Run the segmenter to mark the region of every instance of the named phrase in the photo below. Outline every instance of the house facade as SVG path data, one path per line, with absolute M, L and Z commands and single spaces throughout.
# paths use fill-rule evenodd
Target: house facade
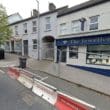
M 66 63 L 66 64 L 71 66 L 89 71 L 93 71 L 92 72 L 101 74 L 105 75 L 110 76 L 110 21 L 109 23 L 110 15 L 110 11 L 109 13 L 110 7 L 110 1 L 108 0 L 91 0 L 89 1 L 76 6 L 69 8 L 66 11 L 58 13 L 57 26 L 58 38 L 56 39 L 57 55 L 57 60 L 59 60 L 62 62 Z
M 10 28 L 12 29 L 13 33 L 13 34 L 10 40 L 6 44 L 7 46 L 5 47 L 11 47 L 7 49 L 10 52 L 14 52 L 20 54 L 24 55 L 22 56 L 28 56 L 37 59 L 45 59 L 54 60 L 55 54 L 54 49 L 55 45 L 54 40 L 56 39 L 57 35 L 57 16 L 59 11 L 64 10 L 68 7 L 66 6 L 56 9 L 55 5 L 52 3 L 50 3 L 49 6 L 49 11 L 48 11 L 44 13 L 39 14 L 38 11 L 34 10 L 31 17 L 26 19 L 21 20 L 10 24 Z

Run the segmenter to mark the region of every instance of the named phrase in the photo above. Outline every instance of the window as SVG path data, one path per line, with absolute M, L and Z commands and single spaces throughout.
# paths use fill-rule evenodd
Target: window
M 27 23 L 24 23 L 23 26 L 24 34 L 27 34 Z
M 95 30 L 98 29 L 98 20 L 99 16 L 98 15 L 96 16 L 90 17 L 90 25 L 89 29 L 91 30 Z
M 79 21 L 72 21 L 71 30 L 72 28 L 72 33 L 80 32 L 81 30 L 81 22 Z
M 66 23 L 62 23 L 61 25 L 60 23 L 60 34 L 66 34 L 67 30 Z
M 15 26 L 15 35 L 18 35 L 18 26 Z
M 37 40 L 35 39 L 32 40 L 33 44 L 33 49 L 37 49 Z
M 46 17 L 45 22 L 46 20 L 46 28 L 45 26 L 46 30 L 47 31 L 51 30 L 51 24 L 50 19 L 51 21 L 50 17 Z
M 89 64 L 93 64 L 104 65 L 110 65 L 110 45 L 91 45 L 87 47 L 87 58 L 86 62 Z
M 33 33 L 37 32 L 37 22 L 36 21 L 32 21 L 32 32 L 35 32 Z
M 78 46 L 70 46 L 69 49 L 69 58 L 72 58 L 77 59 L 78 57 Z

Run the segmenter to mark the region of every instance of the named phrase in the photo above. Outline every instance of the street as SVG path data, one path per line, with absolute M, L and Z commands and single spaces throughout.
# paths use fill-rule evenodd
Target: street
M 12 64 L 13 63 L 15 65 L 13 62 L 17 60 L 16 56 L 11 57 L 13 55 L 9 55 L 10 57 L 3 61 L 0 62 L 1 67 L 0 68 L 0 106 L 1 110 L 56 110 L 50 104 L 37 96 L 30 91 L 17 81 L 10 78 L 6 73 L 8 68 L 7 66 L 11 66 L 8 64 Z M 83 87 L 79 85 L 74 84 L 62 79 L 51 75 L 44 72 L 39 71 L 30 69 L 31 68 L 26 68 L 27 71 L 30 71 L 44 78 L 44 82 L 53 86 L 57 88 L 58 88 L 58 90 L 67 94 L 71 96 L 73 96 L 77 98 L 95 106 L 96 106 L 97 110 L 110 110 L 110 96 L 109 96 L 99 93 L 96 91 Z M 10 59 L 10 61 L 6 60 L 9 59 Z M 103 84 L 102 85 L 103 87 Z
M 55 108 L 53 108 L 50 104 L 34 94 L 29 90 L 15 80 L 10 78 L 6 73 L 1 70 L 0 71 L 0 110 L 55 110 Z
M 46 83 L 51 85 L 57 88 L 58 88 L 58 90 L 67 94 L 71 96 L 73 96 L 82 100 L 86 102 L 95 106 L 96 106 L 97 109 L 95 110 L 110 110 L 110 96 L 105 95 L 93 90 L 83 87 L 79 85 L 73 84 L 75 83 L 71 83 L 69 82 L 64 80 L 57 77 L 55 77 L 51 75 L 41 72 L 29 69 L 28 70 L 33 72 L 34 73 L 43 77 L 49 77 L 43 81 L 46 82 Z

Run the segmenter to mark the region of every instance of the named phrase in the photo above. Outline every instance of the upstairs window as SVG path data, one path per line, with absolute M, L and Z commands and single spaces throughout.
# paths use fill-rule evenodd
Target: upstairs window
M 27 23 L 24 23 L 23 26 L 24 34 L 27 34 Z
M 37 49 L 37 39 L 33 39 L 32 41 L 33 45 L 33 49 Z
M 36 33 L 37 31 L 37 22 L 36 21 L 32 21 L 32 32 Z
M 46 17 L 45 21 L 46 23 L 45 27 L 46 31 L 52 30 L 51 29 L 51 20 L 50 22 L 51 18 L 50 17 Z
M 18 35 L 18 26 L 15 26 L 15 35 Z
M 98 16 L 94 16 L 90 17 L 90 25 L 89 29 L 92 30 L 97 30 L 98 28 L 98 24 L 99 16 L 97 15 Z
M 81 31 L 81 23 L 78 19 L 78 21 L 72 21 L 71 27 L 72 33 L 76 33 Z
M 67 30 L 67 28 L 66 23 L 62 23 L 61 25 L 60 23 L 60 33 L 61 35 L 66 34 Z

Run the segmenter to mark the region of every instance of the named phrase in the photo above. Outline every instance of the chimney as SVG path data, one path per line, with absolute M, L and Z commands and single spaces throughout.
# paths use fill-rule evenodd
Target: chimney
M 31 13 L 31 17 L 37 17 L 39 13 L 38 10 L 34 9 L 33 9 Z
M 49 11 L 52 11 L 56 9 L 56 8 L 55 4 L 51 3 L 49 3 Z

